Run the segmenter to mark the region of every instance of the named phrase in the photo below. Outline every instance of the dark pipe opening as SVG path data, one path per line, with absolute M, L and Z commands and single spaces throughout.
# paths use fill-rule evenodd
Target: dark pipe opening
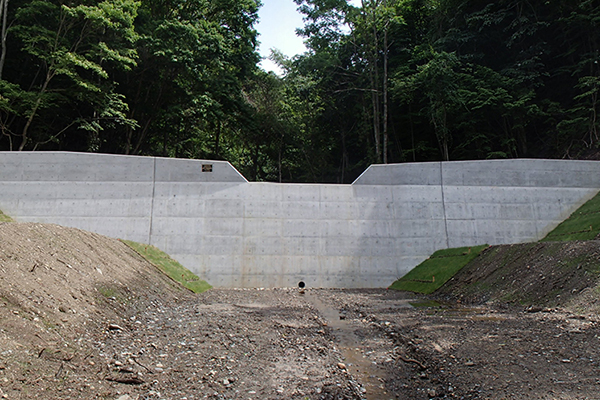
M 305 286 L 306 286 L 304 281 L 300 281 L 298 284 L 298 287 L 301 289 L 305 288 Z

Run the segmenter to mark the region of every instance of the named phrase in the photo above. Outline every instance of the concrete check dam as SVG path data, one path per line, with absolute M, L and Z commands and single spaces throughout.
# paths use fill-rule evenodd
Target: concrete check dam
M 542 237 L 600 190 L 600 162 L 530 159 L 413 163 L 371 166 L 351 185 L 250 183 L 227 162 L 64 152 L 0 152 L 0 209 L 20 222 L 54 223 L 154 245 L 167 253 L 215 287 L 295 287 L 301 280 L 309 287 L 369 288 L 386 287 L 438 249 L 483 244 L 507 244 L 534 241 Z

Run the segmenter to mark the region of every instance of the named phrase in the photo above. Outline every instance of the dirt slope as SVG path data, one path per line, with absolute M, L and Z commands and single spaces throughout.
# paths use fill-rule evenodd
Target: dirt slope
M 130 325 L 129 317 L 152 302 L 168 302 L 188 295 L 121 242 L 100 235 L 55 225 L 0 223 L 0 397 L 10 391 L 17 392 L 24 390 L 22 398 L 48 390 L 44 398 L 52 398 L 58 383 L 75 370 L 84 371 L 94 364 L 96 350 L 94 344 L 109 334 L 111 329 L 119 326 L 125 329 Z
M 600 309 L 598 282 L 600 277 L 600 240 L 587 241 L 531 243 L 511 245 L 493 246 L 487 249 L 476 259 L 467 265 L 436 293 L 437 297 L 453 300 L 458 300 L 465 304 L 488 304 L 521 306 L 535 308 L 547 308 L 562 307 L 578 313 L 598 313 Z

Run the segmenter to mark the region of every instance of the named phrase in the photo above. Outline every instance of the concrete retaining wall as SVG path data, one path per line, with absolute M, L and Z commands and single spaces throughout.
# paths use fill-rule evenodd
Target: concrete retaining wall
M 301 280 L 311 287 L 385 287 L 439 248 L 484 244 L 515 243 L 539 239 L 600 189 L 600 162 L 549 160 L 508 160 L 382 165 L 373 165 L 351 185 L 249 183 L 227 162 L 104 155 L 84 153 L 26 153 L 0 152 L 0 209 L 20 221 L 50 222 L 156 245 L 217 287 L 294 287 Z

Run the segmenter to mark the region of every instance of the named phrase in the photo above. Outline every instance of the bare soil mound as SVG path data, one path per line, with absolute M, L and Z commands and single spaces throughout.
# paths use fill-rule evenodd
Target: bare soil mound
M 600 240 L 560 242 L 550 242 L 495 246 L 485 249 L 479 257 L 467 265 L 436 293 L 438 297 L 459 301 L 466 304 L 485 304 L 523 306 L 531 309 L 563 307 L 575 312 L 597 314 L 600 309 L 598 284 L 600 276 Z
M 57 392 L 66 376 L 76 371 L 86 371 L 94 365 L 98 353 L 96 343 L 120 328 L 124 330 L 131 326 L 130 316 L 154 301 L 168 302 L 188 294 L 163 275 L 123 243 L 97 234 L 54 225 L 34 224 L 0 223 L 0 396 L 12 393 L 9 398 L 29 398 L 36 396 L 44 398 L 65 398 Z

